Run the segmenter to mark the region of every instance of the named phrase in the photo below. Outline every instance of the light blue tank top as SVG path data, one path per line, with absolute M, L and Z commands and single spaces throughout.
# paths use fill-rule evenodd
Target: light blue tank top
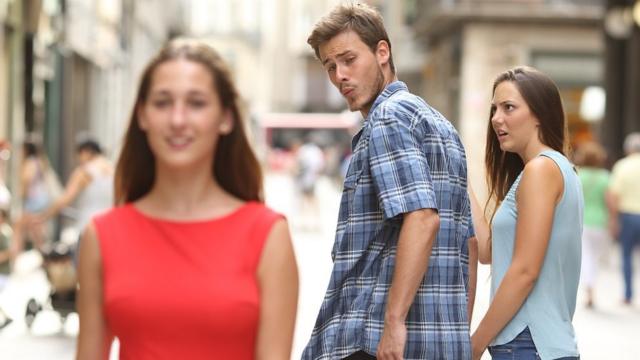
M 583 200 L 581 183 L 571 163 L 559 152 L 548 150 L 538 155 L 545 156 L 553 160 L 561 171 L 564 181 L 564 189 L 562 197 L 555 209 L 551 235 L 539 278 L 520 309 L 513 318 L 497 336 L 492 345 L 507 344 L 528 326 L 540 357 L 544 360 L 579 355 L 572 320 L 574 314 L 580 273 L 581 255 L 581 239 L 583 224 Z M 516 204 L 516 193 L 522 174 L 521 172 L 495 214 L 492 225 L 492 273 L 491 296 L 492 300 L 512 260 L 516 230 L 516 223 L 518 215 Z

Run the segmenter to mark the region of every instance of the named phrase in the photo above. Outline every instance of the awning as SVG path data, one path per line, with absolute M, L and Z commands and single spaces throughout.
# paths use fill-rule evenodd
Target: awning
M 347 112 L 343 113 L 270 113 L 259 116 L 259 123 L 261 127 L 266 128 L 343 128 L 347 129 L 357 125 L 360 117 L 355 113 L 350 113 Z

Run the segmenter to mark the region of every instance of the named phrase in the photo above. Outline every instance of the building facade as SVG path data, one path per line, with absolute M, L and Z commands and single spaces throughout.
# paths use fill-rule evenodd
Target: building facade
M 418 15 L 413 22 L 419 36 L 426 44 L 428 57 L 423 69 L 423 84 L 422 93 L 429 102 L 444 113 L 458 128 L 467 149 L 470 174 L 474 187 L 478 193 L 484 194 L 484 149 L 493 81 L 500 72 L 518 65 L 531 65 L 550 75 L 558 85 L 564 103 L 573 143 L 599 137 L 599 126 L 585 121 L 580 111 L 581 100 L 586 89 L 593 86 L 602 87 L 604 80 L 604 42 L 601 26 L 604 8 L 599 0 L 531 0 L 512 2 L 493 0 L 417 0 Z

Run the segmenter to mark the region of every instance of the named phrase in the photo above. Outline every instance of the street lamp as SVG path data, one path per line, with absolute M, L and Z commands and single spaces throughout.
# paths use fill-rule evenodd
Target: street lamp
M 599 86 L 589 86 L 584 90 L 580 104 L 580 116 L 586 121 L 590 123 L 597 123 L 604 117 L 606 97 L 604 89 Z
M 634 23 L 634 18 L 639 25 L 640 23 L 640 14 L 635 14 L 640 11 L 640 3 L 637 2 L 633 8 L 629 7 L 616 6 L 608 10 L 604 18 L 604 28 L 607 34 L 616 39 L 625 39 L 630 36 Z

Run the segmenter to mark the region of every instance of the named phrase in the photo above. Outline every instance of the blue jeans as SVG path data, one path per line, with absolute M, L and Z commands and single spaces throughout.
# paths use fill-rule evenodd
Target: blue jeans
M 528 327 L 510 342 L 502 345 L 492 346 L 488 348 L 493 360 L 539 360 L 541 359 L 534 344 Z M 563 357 L 555 360 L 579 360 L 579 357 Z
M 632 257 L 634 248 L 640 241 L 640 214 L 621 213 L 619 218 L 620 222 L 620 239 L 622 250 L 622 257 L 623 271 L 625 286 L 625 300 L 631 300 L 633 295 L 632 288 L 633 261 Z

